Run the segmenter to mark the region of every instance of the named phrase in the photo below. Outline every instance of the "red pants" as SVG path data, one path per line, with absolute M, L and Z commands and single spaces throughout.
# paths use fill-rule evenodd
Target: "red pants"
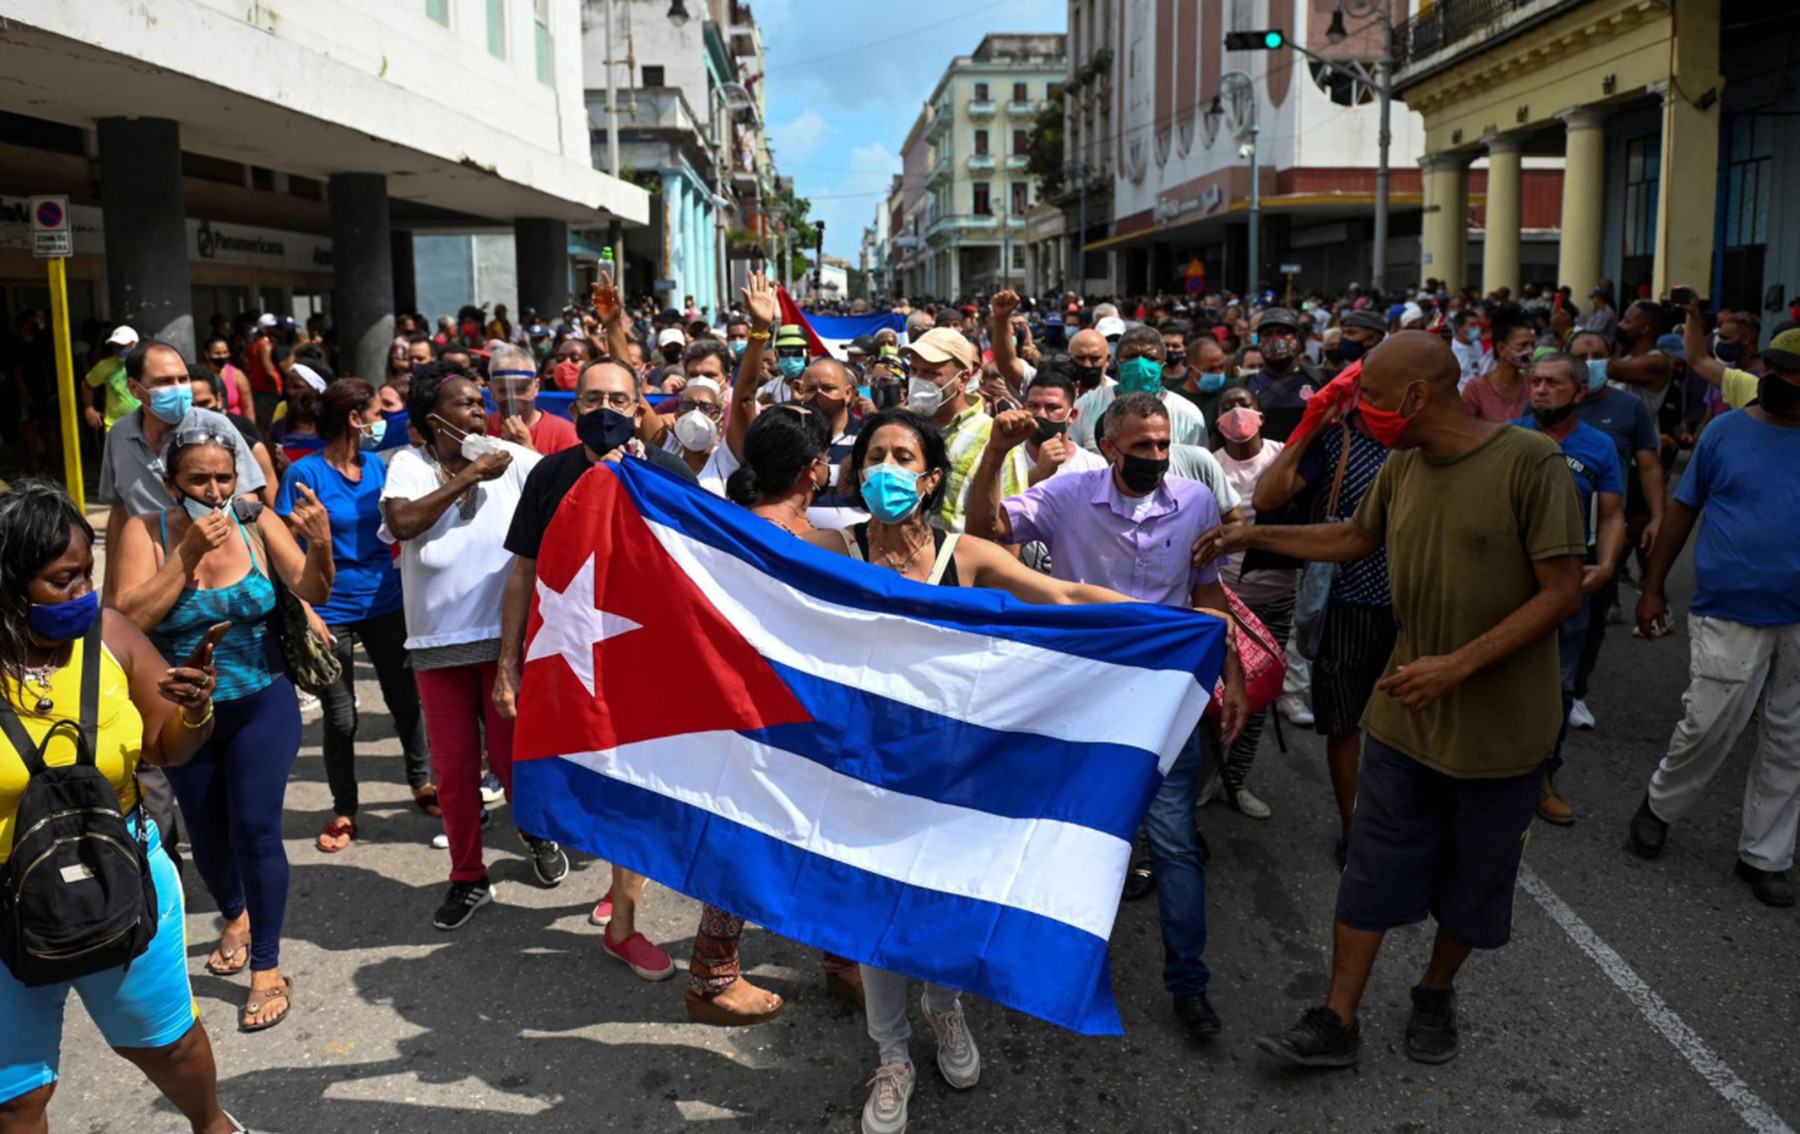
M 490 696 L 497 669 L 496 662 L 476 665 L 419 671 L 415 673 L 431 749 L 431 762 L 436 775 L 438 798 L 451 855 L 451 881 L 477 881 L 485 875 L 481 834 L 482 731 L 485 726 L 488 765 L 499 779 L 510 803 L 512 788 L 513 723 L 500 718 Z

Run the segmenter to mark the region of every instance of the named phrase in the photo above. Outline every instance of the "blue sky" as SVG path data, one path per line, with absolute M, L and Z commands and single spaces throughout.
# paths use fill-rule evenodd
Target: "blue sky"
M 956 55 L 972 53 L 984 35 L 993 32 L 1057 32 L 1066 30 L 1066 0 L 853 0 L 829 4 L 822 0 L 751 0 L 763 36 L 767 62 L 766 111 L 777 166 L 813 204 L 813 216 L 826 222 L 826 252 L 856 262 L 862 228 L 872 224 L 877 203 L 883 201 L 892 175 L 902 169 L 899 152 L 909 128 L 949 61 Z

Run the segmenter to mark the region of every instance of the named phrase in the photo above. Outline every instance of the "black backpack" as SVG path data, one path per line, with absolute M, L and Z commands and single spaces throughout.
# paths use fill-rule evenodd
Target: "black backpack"
M 140 806 L 136 837 L 120 811 L 114 786 L 96 766 L 95 751 L 102 622 L 98 618 L 84 640 L 80 693 L 80 723 L 58 719 L 42 742 L 34 743 L 11 707 L 0 698 L 0 725 L 30 774 L 15 817 L 10 857 L 0 868 L 0 959 L 20 983 L 30 988 L 67 981 L 126 965 L 145 952 L 158 927 L 157 900 L 148 859 L 147 834 Z M 66 729 L 74 734 L 78 761 L 72 766 L 47 767 L 43 758 L 51 737 Z

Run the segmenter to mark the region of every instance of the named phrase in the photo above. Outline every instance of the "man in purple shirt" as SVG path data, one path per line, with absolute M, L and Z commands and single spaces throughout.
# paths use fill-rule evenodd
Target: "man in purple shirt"
M 1227 611 L 1227 602 L 1215 562 L 1197 570 L 1183 550 L 1221 520 L 1211 491 L 1199 482 L 1167 477 L 1171 435 L 1167 408 L 1154 394 L 1132 393 L 1116 397 L 1101 418 L 1099 447 L 1107 468 L 1052 477 L 1011 498 L 1002 499 L 1002 474 L 1008 452 L 1032 436 L 1038 425 L 1028 410 L 1007 411 L 995 419 L 988 445 L 972 479 L 966 522 L 968 533 L 1011 545 L 1040 540 L 1049 547 L 1054 577 L 1107 586 L 1139 600 Z M 1201 739 L 1217 753 L 1241 732 L 1246 706 L 1242 674 L 1234 652 L 1227 659 L 1220 731 L 1203 719 L 1171 767 L 1144 821 L 1159 892 L 1159 911 L 1166 956 L 1164 979 L 1179 1020 L 1196 1036 L 1216 1035 L 1222 1025 L 1207 996 L 1210 973 L 1203 959 L 1206 941 L 1205 878 L 1195 814 L 1205 767 Z

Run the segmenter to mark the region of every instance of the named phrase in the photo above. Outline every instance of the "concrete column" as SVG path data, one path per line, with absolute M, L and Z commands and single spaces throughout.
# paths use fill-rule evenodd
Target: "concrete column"
M 520 308 L 535 308 L 543 318 L 549 319 L 568 302 L 568 227 L 566 222 L 548 218 L 517 218 L 514 223 L 514 235 L 517 284 Z
M 1569 109 L 1557 115 L 1566 125 L 1566 147 L 1561 216 L 1561 239 L 1557 282 L 1573 287 L 1576 296 L 1584 296 L 1599 282 L 1601 271 L 1604 189 L 1604 108 L 1594 106 Z
M 339 346 L 339 375 L 361 377 L 378 386 L 385 378 L 395 329 L 391 231 L 385 174 L 332 173 L 329 182 L 330 226 L 333 244 L 334 324 Z
M 1489 158 L 1485 214 L 1486 219 L 1482 287 L 1483 293 L 1491 293 L 1502 287 L 1510 288 L 1516 297 L 1520 284 L 1520 236 L 1522 209 L 1521 143 L 1517 137 L 1489 133 L 1483 139 Z
M 1669 88 L 1664 91 L 1657 233 L 1652 276 L 1653 295 L 1663 298 L 1673 286 L 1692 286 L 1705 293 L 1712 278 L 1716 205 L 1721 102 L 1716 96 L 1725 83 L 1718 70 L 1722 0 L 1685 0 L 1672 11 L 1674 29 Z
M 1454 292 L 1467 284 L 1468 175 L 1470 155 L 1456 153 L 1425 155 L 1420 161 L 1427 205 L 1422 234 L 1422 259 L 1429 254 L 1430 260 L 1421 264 L 1422 276 L 1442 279 L 1448 290 Z
M 409 230 L 395 229 L 391 235 L 395 305 L 396 311 L 411 311 L 417 307 L 416 286 L 416 275 L 413 244 L 413 232 Z
M 190 360 L 196 356 L 179 127 L 174 120 L 147 118 L 102 118 L 96 122 L 110 310 L 114 318 L 135 328 L 142 340 L 159 339 L 175 345 Z

